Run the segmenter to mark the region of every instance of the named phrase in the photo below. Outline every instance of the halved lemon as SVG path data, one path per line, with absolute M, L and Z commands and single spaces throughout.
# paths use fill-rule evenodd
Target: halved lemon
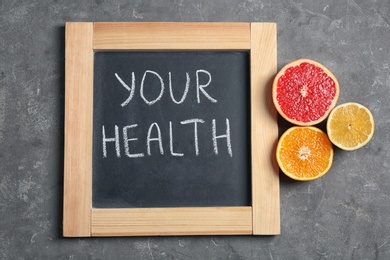
M 330 140 L 334 145 L 344 150 L 355 150 L 360 148 L 367 144 L 371 139 L 374 133 L 374 119 L 371 112 L 364 106 L 358 103 L 350 102 L 336 106 L 329 115 L 327 122 L 327 133 Z

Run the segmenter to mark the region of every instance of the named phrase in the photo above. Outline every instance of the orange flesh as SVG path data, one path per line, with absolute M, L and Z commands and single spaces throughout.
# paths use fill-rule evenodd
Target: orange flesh
M 277 149 L 277 160 L 282 171 L 291 178 L 298 180 L 309 180 L 316 179 L 324 175 L 331 167 L 333 160 L 333 147 L 325 133 L 318 129 L 313 127 L 292 127 L 281 137 Z

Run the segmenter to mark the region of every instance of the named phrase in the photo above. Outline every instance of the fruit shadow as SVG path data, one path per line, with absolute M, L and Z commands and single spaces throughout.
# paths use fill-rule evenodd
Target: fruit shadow
M 274 142 L 272 147 L 272 151 L 269 158 L 272 164 L 273 169 L 274 167 L 274 172 L 278 174 L 278 176 L 281 176 L 281 173 L 278 164 L 276 160 L 276 150 L 277 144 L 280 136 L 281 130 L 280 132 L 279 114 L 277 114 L 272 98 L 272 84 L 274 77 L 274 76 L 269 78 L 266 84 L 267 87 L 263 89 L 262 97 L 262 101 L 266 105 L 262 107 L 270 117 L 275 118 L 275 116 L 277 117 L 278 129 L 278 137 Z
M 278 114 L 277 116 L 278 126 L 278 140 L 285 131 L 291 127 L 295 126 L 294 125 L 286 120 Z M 291 185 L 289 184 L 294 184 L 298 183 L 294 180 L 288 177 L 281 171 L 279 167 L 278 166 L 279 178 L 280 183 Z M 276 156 L 275 153 L 273 154 L 274 158 Z M 275 146 L 275 150 L 276 152 L 276 148 L 277 142 Z
M 280 169 L 276 160 L 276 148 L 280 137 L 286 130 L 294 125 L 289 122 L 283 118 L 275 111 L 275 107 L 272 100 L 272 87 L 273 77 L 267 82 L 267 86 L 269 86 L 269 88 L 265 88 L 263 97 L 265 97 L 263 101 L 266 105 L 265 107 L 268 113 L 273 117 L 274 117 L 276 113 L 278 128 L 278 137 L 275 141 L 273 145 L 271 154 L 270 155 L 270 159 L 275 170 L 273 171 L 278 174 L 280 183 L 288 184 L 292 184 L 297 182 L 286 176 Z
M 57 86 L 56 85 L 59 95 L 58 101 L 59 100 L 57 109 L 54 111 L 58 111 L 56 117 L 58 120 L 60 126 L 58 129 L 58 141 L 57 156 L 56 181 L 58 187 L 56 197 L 57 195 L 56 212 L 57 218 L 54 219 L 56 228 L 55 234 L 56 238 L 62 238 L 63 236 L 62 230 L 63 214 L 63 194 L 64 178 L 63 174 L 64 170 L 64 127 L 65 105 L 65 26 L 60 26 L 55 28 L 55 38 L 58 45 L 54 54 L 56 57 L 56 67 L 58 71 L 59 75 Z
M 324 121 L 314 126 L 317 127 L 322 130 L 327 134 L 328 134 L 327 132 L 327 128 L 326 126 L 328 118 L 327 117 Z M 343 151 L 343 150 L 336 146 L 332 144 L 334 152 L 334 156 L 335 158 L 336 154 L 338 154 Z

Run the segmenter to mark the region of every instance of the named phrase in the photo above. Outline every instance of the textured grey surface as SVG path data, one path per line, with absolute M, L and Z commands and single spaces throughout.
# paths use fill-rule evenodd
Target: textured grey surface
M 0 252 L 0 259 L 390 259 L 390 180 L 389 176 L 390 70 L 390 5 L 387 0 L 279 1 L 178 1 L 105 1 L 101 0 L 64 3 L 69 1 L 16 1 L 2 0 L 0 4 Z M 64 25 L 66 21 L 272 21 L 278 23 L 278 68 L 296 58 L 307 57 L 320 61 L 333 71 L 342 86 L 339 102 L 355 101 L 363 104 L 371 110 L 376 120 L 376 132 L 371 142 L 362 149 L 352 152 L 336 151 L 333 167 L 326 176 L 314 182 L 298 183 L 281 176 L 280 194 L 282 235 L 269 237 L 235 236 L 104 238 L 63 239 L 61 235 L 63 151 L 64 79 Z

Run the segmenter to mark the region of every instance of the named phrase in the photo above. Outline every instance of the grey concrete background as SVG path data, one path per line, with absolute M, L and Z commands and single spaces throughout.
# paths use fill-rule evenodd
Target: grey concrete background
M 0 0 L 0 238 L 0 259 L 390 259 L 390 181 L 389 177 L 390 67 L 390 3 L 386 0 L 339 0 L 327 1 L 295 0 L 207 1 L 203 0 L 185 1 L 117 0 L 73 1 L 26 0 L 20 1 Z M 336 151 L 333 167 L 326 176 L 314 182 L 302 183 L 292 181 L 280 176 L 281 235 L 268 237 L 236 236 L 162 237 L 108 238 L 86 238 L 64 239 L 61 235 L 63 151 L 64 83 L 64 25 L 66 21 L 270 21 L 278 23 L 278 68 L 296 58 L 307 57 L 320 61 L 333 71 L 342 86 L 339 103 L 354 101 L 364 104 L 372 111 L 376 121 L 376 132 L 371 142 L 362 149 L 352 152 Z

